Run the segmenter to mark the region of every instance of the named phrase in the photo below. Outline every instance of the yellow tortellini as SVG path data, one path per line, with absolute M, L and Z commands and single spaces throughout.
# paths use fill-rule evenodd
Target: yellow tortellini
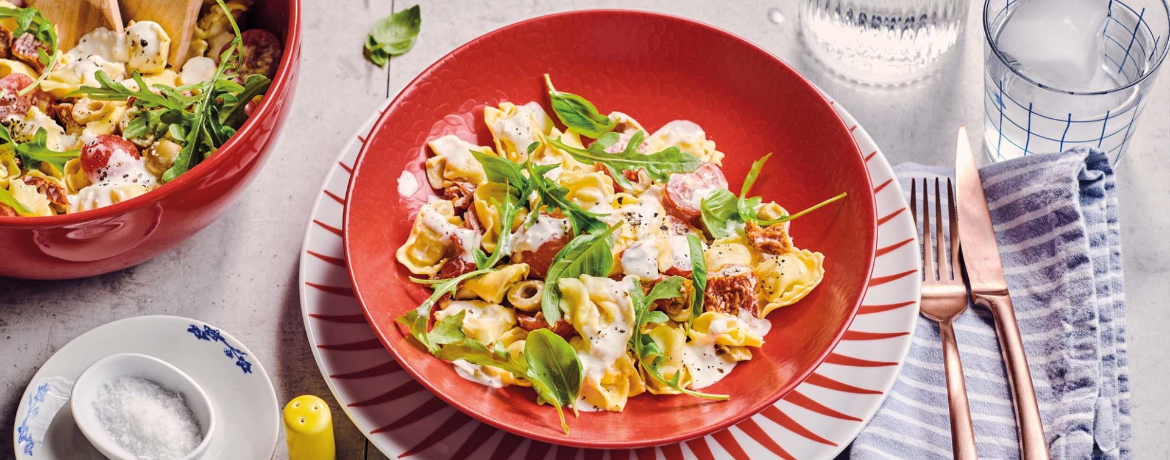
M 18 164 L 15 158 L 15 152 L 10 148 L 6 148 L 5 151 L 0 151 L 0 188 L 7 189 L 11 180 L 19 176 L 21 172 Z
M 485 154 L 494 154 L 489 147 L 476 146 L 453 135 L 448 135 L 432 141 L 428 144 L 434 155 L 426 160 L 425 164 L 428 181 L 432 188 L 439 189 L 451 186 L 456 182 L 464 182 L 476 185 L 480 185 L 488 182 L 482 165 L 476 160 L 471 151 L 481 152 Z
M 452 300 L 445 303 L 440 311 L 435 312 L 435 321 L 440 321 L 445 318 L 465 311 L 462 326 L 462 332 L 468 337 L 490 346 L 512 329 L 517 324 L 513 311 L 498 304 L 477 300 Z
M 479 298 L 492 303 L 501 303 L 509 290 L 514 284 L 526 278 L 529 271 L 529 266 L 523 263 L 503 266 L 494 271 L 467 281 L 461 286 L 456 294 L 457 298 L 465 299 L 470 298 Z
M 533 142 L 543 143 L 546 135 L 550 133 L 553 126 L 552 120 L 537 103 L 531 103 L 520 106 L 507 102 L 502 102 L 498 108 L 488 107 L 484 108 L 484 117 L 485 123 L 493 135 L 496 145 L 496 151 L 502 156 L 519 164 L 528 159 L 527 149 Z M 544 147 L 538 147 L 538 151 Z
M 433 275 L 440 270 L 445 258 L 451 235 L 457 232 L 463 220 L 455 214 L 453 204 L 446 200 L 436 200 L 422 207 L 416 217 L 410 234 L 406 243 L 397 250 L 396 259 L 416 275 Z
M 23 120 L 19 121 L 11 126 L 11 133 L 15 141 L 22 143 L 31 141 L 39 129 L 44 129 L 47 135 L 46 140 L 46 146 L 50 149 L 56 151 L 66 151 L 71 149 L 72 143 L 67 145 L 64 136 L 64 129 L 37 107 L 33 106 L 29 108 Z
M 824 257 L 822 253 L 805 250 L 789 252 L 763 262 L 757 268 L 761 291 L 761 300 L 765 305 L 760 314 L 761 319 L 775 309 L 795 303 L 811 292 L 823 279 L 825 271 L 823 265 Z
M 498 206 L 491 203 L 503 203 L 508 192 L 508 186 L 498 183 L 488 183 L 476 188 L 473 194 L 473 204 L 476 216 L 484 230 L 481 242 L 484 249 L 489 252 L 495 251 L 501 232 L 505 230 L 501 221 L 502 217 Z M 521 208 L 513 221 L 506 231 L 513 231 L 528 215 L 527 211 Z
M 690 334 L 691 339 L 698 343 L 712 343 L 719 345 L 740 347 L 745 346 L 758 347 L 763 344 L 763 338 L 757 331 L 753 331 L 749 325 L 736 316 L 725 313 L 713 311 L 708 311 L 696 318 L 691 327 Z
M 76 196 L 70 198 L 70 212 L 80 212 L 107 206 L 125 201 L 147 193 L 150 189 L 145 186 L 137 184 L 128 184 L 124 185 L 103 185 L 89 186 L 79 190 Z
M 0 59 L 0 79 L 13 73 L 27 75 L 35 80 L 38 76 L 37 72 L 26 64 L 19 61 L 8 59 Z
M 649 152 L 657 152 L 673 146 L 684 152 L 692 154 L 703 161 L 720 165 L 724 154 L 716 149 L 715 142 L 708 139 L 702 128 L 693 122 L 682 120 L 677 120 L 668 123 L 651 135 L 647 140 Z
M 688 387 L 692 381 L 690 374 L 684 364 L 683 355 L 687 338 L 687 334 L 681 325 L 673 326 L 666 324 L 660 324 L 652 329 L 648 333 L 663 351 L 665 359 L 660 367 L 662 375 L 667 380 L 672 379 L 677 372 L 682 372 L 679 383 L 682 388 Z M 647 378 L 647 390 L 653 394 L 678 394 L 679 392 L 659 382 L 653 378 Z
M 566 197 L 586 210 L 590 210 L 602 206 L 608 206 L 613 200 L 614 193 L 613 180 L 603 172 L 595 171 L 575 170 L 577 171 L 565 171 L 557 178 L 557 182 L 568 190 Z
M 722 267 L 726 265 L 740 265 L 751 266 L 758 256 L 754 254 L 750 246 L 741 238 L 737 236 L 718 240 L 712 243 L 704 255 L 706 267 L 709 272 L 717 271 Z
M 584 337 L 592 337 L 607 326 L 617 323 L 622 324 L 631 323 L 634 318 L 633 305 L 628 295 L 628 281 L 617 281 L 607 278 L 584 275 L 579 278 L 562 278 L 556 282 L 562 293 L 560 307 L 567 321 Z M 625 333 L 632 334 L 632 330 Z
M 8 190 L 12 197 L 31 211 L 31 216 L 51 216 L 56 214 L 49 199 L 44 195 L 37 191 L 36 187 L 26 184 L 23 178 L 17 178 L 11 180 L 8 186 Z
M 628 353 L 623 353 L 614 361 L 612 365 L 597 373 L 586 372 L 582 381 L 576 406 L 580 410 L 595 411 L 622 412 L 630 397 L 636 396 L 646 391 L 646 384 L 639 372 L 634 358 Z M 579 337 L 574 337 L 569 343 L 581 354 L 587 354 L 589 345 Z
M 74 195 L 84 188 L 92 184 L 82 168 L 80 158 L 74 158 L 66 162 L 63 173 L 64 174 L 63 181 L 66 187 L 67 192 Z
M 497 339 L 496 344 L 505 349 L 512 358 L 519 356 L 523 351 L 528 333 L 528 331 L 518 327 L 514 327 L 502 335 Z M 522 376 L 516 376 L 508 372 L 495 367 L 487 366 L 481 366 L 481 372 L 493 380 L 498 379 L 502 385 L 531 386 L 530 382 Z
M 538 164 L 560 164 L 564 170 L 574 170 L 581 169 L 587 166 L 573 158 L 570 154 L 559 149 L 547 142 L 547 139 L 558 139 L 567 146 L 581 149 L 585 148 L 578 134 L 571 129 L 566 132 L 562 132 L 557 128 L 553 127 L 550 132 L 543 147 L 534 151 L 531 160 Z

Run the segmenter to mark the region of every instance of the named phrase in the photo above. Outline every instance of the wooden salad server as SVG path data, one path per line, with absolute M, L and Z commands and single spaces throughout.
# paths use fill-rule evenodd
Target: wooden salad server
M 105 27 L 121 34 L 123 30 L 123 23 L 117 0 L 27 0 L 26 4 L 39 10 L 56 26 L 58 37 L 58 47 L 63 54 L 75 46 L 80 38 L 90 31 L 98 27 Z
M 158 23 L 171 39 L 171 46 L 169 54 L 169 61 L 177 72 L 187 60 L 188 49 L 203 1 L 199 0 L 120 0 L 121 14 L 128 21 L 140 21 L 149 20 Z

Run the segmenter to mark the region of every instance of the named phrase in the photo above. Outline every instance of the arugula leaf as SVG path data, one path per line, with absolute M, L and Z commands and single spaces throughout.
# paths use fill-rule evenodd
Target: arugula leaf
M 466 310 L 462 310 L 454 315 L 444 317 L 443 319 L 436 323 L 428 335 L 429 342 L 436 345 L 443 345 L 460 342 L 464 340 L 466 336 L 462 331 L 462 325 L 466 314 Z
M 0 204 L 6 205 L 14 209 L 19 214 L 23 216 L 31 215 L 33 212 L 22 203 L 15 198 L 6 188 L 0 188 Z
M 782 216 L 776 219 L 768 220 L 759 220 L 760 225 L 765 226 L 790 221 L 807 214 L 829 204 L 844 198 L 847 196 L 847 192 L 842 193 L 803 210 L 791 215 Z
M 722 189 L 717 189 L 702 199 L 700 208 L 701 212 L 701 220 L 704 226 L 714 239 L 723 238 L 730 234 L 727 230 L 728 222 L 737 221 L 742 223 L 742 218 L 738 208 L 739 202 L 738 198 L 729 191 Z
M 578 95 L 555 90 L 548 74 L 543 74 L 547 86 L 551 105 L 559 120 L 567 127 L 587 137 L 597 139 L 602 135 L 611 132 L 615 127 L 617 123 L 606 115 L 601 115 L 592 103 Z
M 516 376 L 526 377 L 528 369 L 526 362 L 511 358 L 505 350 L 489 350 L 483 343 L 471 338 L 465 338 L 463 341 L 447 344 L 434 354 L 438 358 L 447 361 L 462 359 L 472 364 L 495 367 L 511 373 Z
M 692 268 L 692 281 L 693 289 L 691 323 L 701 314 L 703 310 L 704 293 L 706 288 L 706 269 L 702 243 L 696 235 L 688 233 L 687 238 Z
M 619 136 L 615 133 L 607 133 L 586 149 L 575 148 L 565 144 L 559 139 L 549 139 L 548 142 L 555 147 L 570 154 L 576 160 L 586 164 L 599 163 L 606 167 L 612 177 L 625 189 L 629 190 L 633 187 L 620 171 L 643 169 L 653 179 L 660 182 L 667 182 L 672 173 L 687 173 L 696 170 L 702 163 L 700 159 L 675 147 L 670 147 L 659 152 L 643 154 L 637 152 L 637 147 L 641 145 L 646 132 L 639 130 L 631 138 L 623 151 L 617 154 L 605 153 L 605 149 L 614 144 Z
M 248 117 L 246 111 L 247 104 L 252 101 L 255 97 L 263 95 L 269 88 L 272 82 L 267 76 L 260 74 L 253 74 L 246 77 L 243 85 L 236 91 L 230 91 L 224 94 L 222 107 L 219 114 L 219 121 L 222 125 L 233 126 L 240 126 Z
M 602 277 L 608 276 L 613 269 L 612 240 L 610 236 L 625 222 L 619 222 L 602 232 L 578 235 L 559 251 L 550 265 L 546 275 L 542 298 L 542 311 L 547 322 L 553 324 L 562 317 L 560 306 L 561 293 L 556 281 L 561 278 L 577 278 L 583 275 Z
M 143 108 L 163 108 L 176 111 L 183 111 L 196 100 L 191 97 L 178 95 L 182 98 L 176 98 L 172 95 L 155 94 L 145 82 L 140 73 L 136 71 L 131 76 L 136 83 L 137 89 L 132 91 L 122 83 L 113 81 L 104 70 L 98 70 L 94 75 L 100 86 L 82 86 L 70 93 L 67 97 L 86 96 L 94 100 L 111 101 L 124 101 L 132 97 L 136 100 L 134 105 Z M 158 87 L 165 87 L 165 85 L 154 85 Z
M 763 166 L 773 153 L 769 153 L 753 163 L 744 181 L 741 191 L 740 197 L 746 197 L 752 187 L 760 174 Z
M 600 215 L 586 211 L 567 197 L 569 190 L 554 181 L 547 178 L 544 174 L 558 166 L 556 165 L 546 165 L 538 166 L 529 161 L 526 165 L 529 183 L 538 194 L 541 202 L 550 211 L 559 210 L 569 218 L 574 233 L 590 233 L 606 228 L 605 223 L 599 219 Z
M 663 376 L 661 366 L 665 359 L 665 352 L 650 335 L 644 332 L 648 325 L 665 323 L 670 319 L 661 311 L 649 309 L 656 300 L 676 298 L 681 296 L 684 279 L 678 276 L 671 277 L 655 285 L 648 295 L 643 294 L 641 285 L 636 283 L 630 287 L 629 291 L 635 312 L 634 334 L 630 341 L 630 346 L 647 376 L 681 393 L 705 399 L 720 400 L 727 400 L 730 396 L 704 393 L 684 388 L 681 384 L 681 369 L 668 379 Z
M 493 199 L 491 204 L 499 209 L 501 225 L 505 227 L 501 229 L 495 250 L 490 256 L 486 255 L 482 249 L 477 247 L 474 254 L 478 268 L 482 269 L 487 268 L 491 268 L 499 262 L 505 254 L 510 252 L 511 226 L 516 216 L 521 208 L 519 198 L 513 197 L 510 188 L 502 204 Z
M 530 332 L 525 342 L 524 356 L 528 366 L 526 376 L 533 386 L 541 400 L 553 405 L 557 410 L 565 435 L 569 434 L 569 428 L 565 420 L 562 407 L 571 406 L 576 414 L 576 409 L 573 404 L 578 395 L 583 377 L 582 365 L 574 348 L 564 339 L 546 328 Z
M 397 56 L 408 52 L 416 42 L 421 26 L 421 11 L 419 5 L 415 6 L 380 19 L 367 37 L 364 45 L 365 55 L 371 62 L 380 67 L 384 67 L 391 56 Z
M 447 279 L 424 280 L 411 278 L 415 283 L 431 285 L 434 291 L 425 301 L 416 308 L 398 317 L 396 321 L 405 326 L 411 334 L 433 354 L 438 350 L 438 344 L 432 343 L 427 329 L 433 305 L 445 295 L 456 291 L 460 283 L 466 280 L 493 271 L 489 268 L 476 270 L 453 278 Z
M 0 126 L 0 139 L 14 145 L 16 154 L 20 156 L 27 162 L 38 162 L 43 161 L 52 165 L 59 171 L 63 171 L 66 162 L 79 156 L 80 150 L 73 150 L 58 152 L 47 147 L 47 131 L 43 128 L 38 128 L 31 141 L 18 144 L 13 140 L 10 133 L 6 127 Z

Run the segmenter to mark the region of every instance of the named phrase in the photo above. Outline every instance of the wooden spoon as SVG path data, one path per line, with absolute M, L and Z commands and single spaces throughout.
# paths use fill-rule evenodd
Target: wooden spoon
M 169 61 L 176 70 L 180 69 L 186 60 L 189 45 L 203 1 L 199 0 L 120 0 L 121 15 L 129 21 L 153 21 L 159 24 L 171 39 L 171 46 L 169 56 Z
M 26 3 L 42 12 L 57 28 L 59 48 L 63 54 L 75 46 L 80 38 L 90 31 L 98 27 L 105 27 L 115 31 L 119 34 L 123 33 L 123 25 L 122 16 L 116 0 L 31 0 Z

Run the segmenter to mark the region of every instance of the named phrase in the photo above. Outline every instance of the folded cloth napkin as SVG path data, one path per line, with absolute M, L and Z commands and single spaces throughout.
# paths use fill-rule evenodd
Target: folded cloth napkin
M 1114 179 L 1107 157 L 1084 146 L 1060 154 L 1032 155 L 980 169 L 1003 263 L 1036 390 L 1052 459 L 1127 459 L 1132 457 L 1122 264 Z M 889 397 L 853 444 L 850 456 L 856 459 L 915 459 L 952 458 L 947 394 L 938 325 L 920 317 L 906 361 Z M 980 458 L 999 459 L 1019 458 L 1014 411 L 992 317 L 987 309 L 971 306 L 955 323 Z M 911 178 L 952 176 L 953 169 L 908 164 L 895 168 L 902 187 L 908 195 Z

